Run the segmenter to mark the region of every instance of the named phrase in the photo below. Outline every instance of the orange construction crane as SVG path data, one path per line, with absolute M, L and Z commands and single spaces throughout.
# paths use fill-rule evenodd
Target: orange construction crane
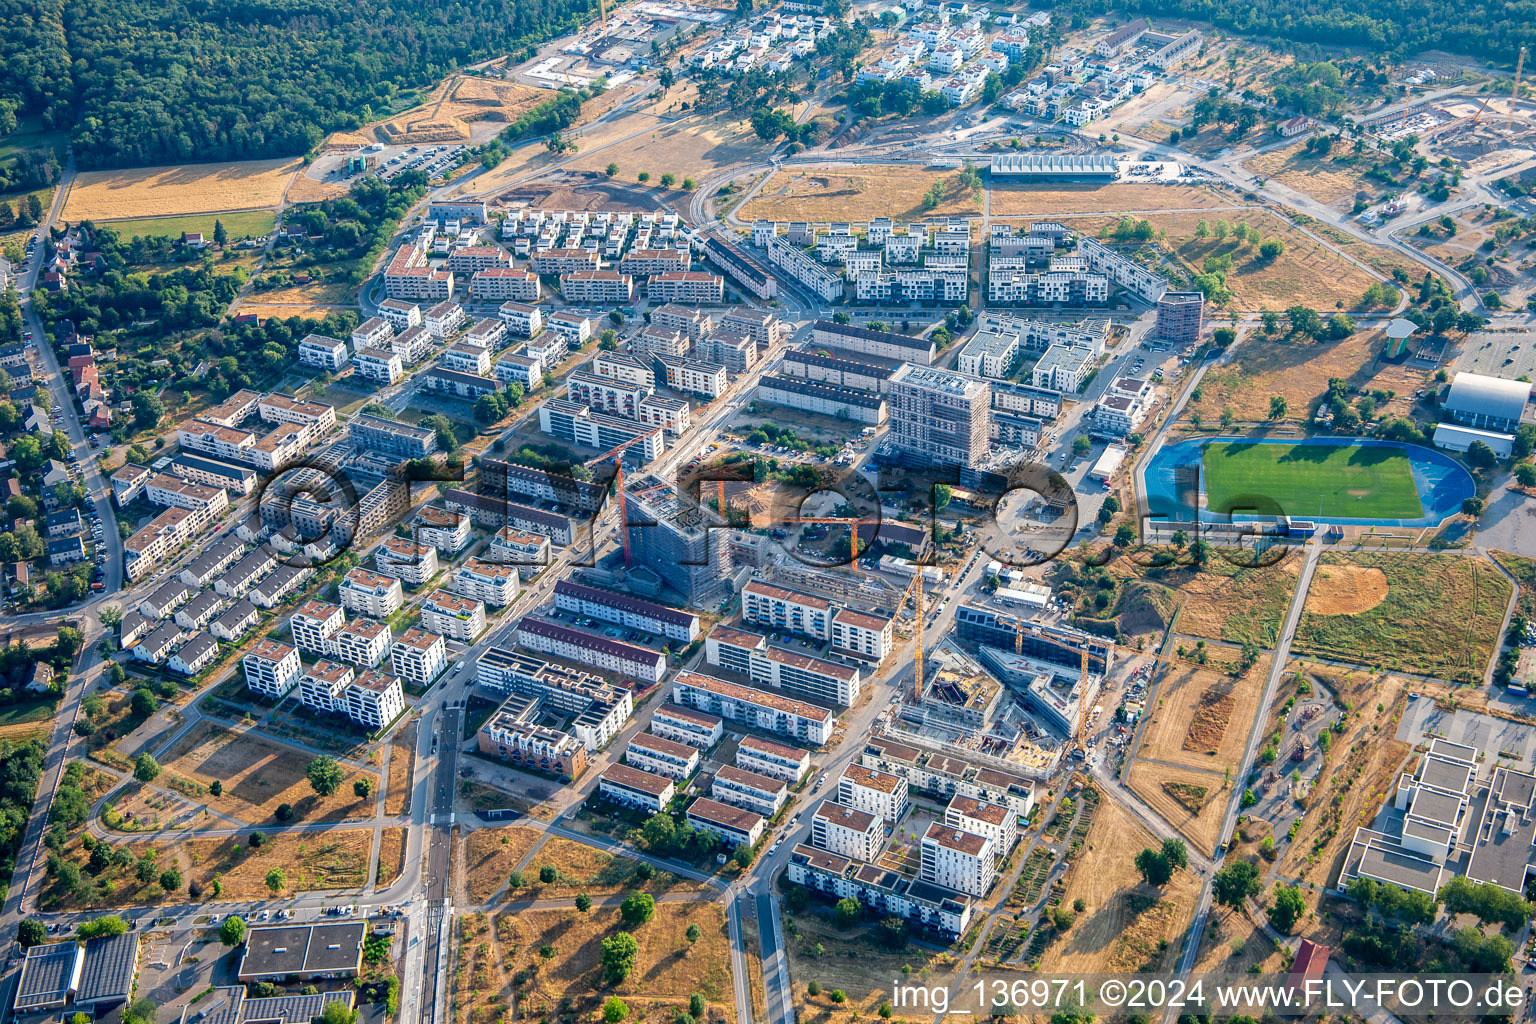
M 641 434 L 582 464 L 589 469 L 609 459 L 614 460 L 616 470 L 614 480 L 618 496 L 618 506 L 620 518 L 619 531 L 622 546 L 625 568 L 631 567 L 631 550 L 627 528 L 628 524 L 627 509 L 622 460 L 624 453 L 633 445 L 645 441 L 662 433 L 660 427 Z
M 839 524 L 848 525 L 851 531 L 850 562 L 846 569 L 851 572 L 857 570 L 857 560 L 860 552 L 858 546 L 858 531 L 860 520 L 855 518 L 841 517 L 792 517 L 785 519 L 785 523 L 814 524 Z

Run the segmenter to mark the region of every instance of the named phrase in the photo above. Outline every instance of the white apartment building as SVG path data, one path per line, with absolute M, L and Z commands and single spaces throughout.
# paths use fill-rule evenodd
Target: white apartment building
M 567 302 L 585 305 L 621 304 L 631 302 L 634 296 L 634 281 L 630 275 L 608 270 L 587 270 L 560 275 L 560 292 Z
M 740 845 L 752 846 L 760 839 L 766 827 L 766 819 L 756 812 L 729 805 L 707 797 L 700 797 L 691 804 L 686 815 L 688 822 L 698 829 L 712 832 L 720 836 L 725 844 L 732 847 Z
M 752 580 L 741 591 L 743 620 L 767 628 L 784 632 L 796 632 L 821 640 L 830 640 L 832 635 L 832 605 L 826 600 L 814 595 L 781 588 L 759 580 Z
M 468 515 L 429 505 L 421 508 L 413 520 L 414 537 L 422 544 L 429 545 L 438 551 L 448 555 L 455 555 L 468 544 L 471 532 L 471 521 Z
M 768 259 L 826 302 L 832 302 L 844 297 L 844 283 L 841 277 L 826 270 L 814 257 L 780 237 L 776 236 L 768 241 L 767 251 Z
M 391 385 L 399 381 L 403 376 L 403 368 L 400 356 L 393 351 L 367 347 L 356 349 L 353 359 L 355 372 L 365 378 L 386 385 Z
M 946 809 L 944 824 L 948 827 L 983 836 L 990 840 L 995 854 L 1000 857 L 1007 857 L 1017 839 L 1017 815 L 1008 807 L 978 800 L 968 796 L 956 795 Z
M 788 787 L 784 779 L 759 774 L 731 765 L 722 765 L 717 771 L 711 785 L 710 795 L 716 800 L 770 817 L 778 811 L 788 799 Z
M 500 301 L 537 302 L 541 296 L 542 285 L 538 275 L 531 270 L 519 268 L 494 268 L 475 273 L 470 280 L 470 298 L 477 303 L 487 303 Z
M 908 784 L 906 779 L 894 774 L 869 769 L 860 764 L 849 764 L 839 779 L 836 798 L 839 804 L 872 814 L 894 825 L 901 820 L 908 808 Z
M 723 721 L 721 717 L 669 702 L 661 705 L 652 716 L 651 731 L 658 736 L 707 750 L 719 742 L 723 735 Z
M 271 639 L 263 639 L 247 654 L 242 658 L 242 666 L 248 688 L 265 697 L 276 699 L 286 694 L 298 680 L 303 671 L 297 648 Z
M 672 698 L 676 703 L 817 745 L 825 743 L 831 737 L 837 716 L 831 709 L 791 698 L 779 693 L 765 691 L 694 672 L 681 672 L 673 680 Z
M 387 345 L 395 332 L 389 321 L 376 316 L 363 321 L 351 334 L 351 341 L 354 349 L 367 348 L 381 348 Z
M 379 315 L 398 332 L 421 325 L 422 319 L 421 309 L 418 304 L 401 299 L 388 298 L 379 305 Z
M 812 817 L 812 844 L 819 848 L 850 859 L 871 863 L 876 860 L 885 840 L 883 823 L 880 818 L 869 813 L 840 805 L 828 798 L 818 806 Z
M 403 603 L 403 592 L 399 578 L 372 572 L 362 567 L 356 567 L 348 572 L 339 586 L 339 598 L 344 609 L 377 619 L 385 619 L 399 610 Z
M 489 350 L 500 346 L 507 337 L 509 327 L 503 320 L 492 318 L 484 318 L 478 320 L 463 336 L 464 343 Z
M 456 570 L 452 586 L 455 594 L 495 607 L 504 607 L 514 601 L 520 591 L 518 570 L 516 565 L 471 558 Z
M 923 880 L 978 897 L 984 897 L 995 879 L 994 846 L 987 837 L 933 821 L 921 841 L 921 863 L 919 877 Z
M 440 589 L 428 595 L 421 605 L 421 624 L 426 630 L 470 644 L 485 628 L 485 606 L 481 601 L 462 597 Z
M 360 674 L 345 691 L 345 713 L 354 721 L 367 728 L 378 729 L 395 720 L 406 709 L 403 694 L 399 679 L 391 676 L 384 676 L 372 670 Z
M 444 340 L 462 328 L 467 321 L 467 315 L 458 303 L 450 300 L 446 300 L 436 304 L 426 311 L 423 318 L 423 325 L 432 336 L 440 340 Z
M 455 342 L 446 348 L 439 362 L 445 368 L 478 376 L 488 376 L 491 364 L 489 351 L 485 348 L 465 342 Z
M 395 576 L 409 586 L 421 586 L 434 577 L 439 569 L 436 548 L 395 536 L 385 538 L 375 550 L 375 563 L 379 572 Z
M 680 781 L 692 775 L 698 768 L 701 755 L 698 749 L 689 745 L 648 733 L 638 733 L 630 741 L 625 752 L 625 763 L 653 774 Z
M 674 781 L 668 778 L 622 764 L 611 764 L 600 776 L 600 794 L 619 803 L 653 813 L 661 811 L 671 801 L 676 791 Z
M 840 608 L 832 617 L 831 641 L 837 652 L 875 664 L 881 663 L 893 648 L 894 628 L 893 620 L 881 616 L 860 612 L 847 608 Z
M 756 774 L 783 779 L 792 784 L 797 784 L 810 769 L 810 751 L 762 737 L 748 735 L 741 740 L 736 750 L 736 766 Z
M 648 296 L 651 302 L 702 304 L 718 304 L 723 301 L 724 291 L 723 276 L 691 271 L 663 273 L 649 279 L 647 286 Z
M 446 667 L 446 646 L 443 636 L 413 626 L 391 644 L 390 653 L 391 672 L 401 679 L 423 687 L 430 686 Z
M 334 373 L 338 372 L 347 364 L 348 352 L 346 344 L 343 340 L 311 333 L 301 340 L 297 348 L 300 364 Z
M 516 301 L 506 301 L 498 308 L 498 315 L 506 324 L 509 331 L 521 337 L 532 338 L 542 331 L 544 323 L 543 312 L 536 306 Z
M 436 341 L 422 326 L 413 326 L 406 329 L 391 339 L 391 351 L 401 360 L 402 366 L 414 365 L 430 354 Z
M 540 572 L 550 563 L 551 543 L 549 537 L 510 527 L 504 527 L 492 537 L 488 551 L 489 561 L 515 566 L 524 580 Z
M 304 705 L 325 712 L 335 712 L 342 709 L 344 691 L 352 682 L 356 674 L 352 665 L 326 660 L 316 662 L 299 680 L 299 698 Z
M 312 599 L 307 601 L 289 616 L 289 629 L 294 642 L 299 648 L 318 654 L 326 654 L 332 652 L 335 635 L 346 625 L 346 617 L 342 606 Z
M 335 634 L 332 647 L 328 652 L 346 661 L 361 668 L 375 668 L 386 658 L 391 640 L 391 631 L 387 623 L 359 620 L 348 624 Z

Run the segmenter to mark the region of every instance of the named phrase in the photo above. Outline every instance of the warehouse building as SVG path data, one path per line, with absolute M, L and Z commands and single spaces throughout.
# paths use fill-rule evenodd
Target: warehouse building
M 1444 404 L 1445 411 L 1456 424 L 1502 433 L 1513 433 L 1519 426 L 1530 398 L 1531 384 L 1524 382 L 1465 372 L 1455 374 Z
M 1018 179 L 1044 181 L 1087 181 L 1106 182 L 1113 181 L 1118 173 L 1115 158 L 1108 155 L 1058 155 L 1019 153 L 996 154 L 991 158 L 990 175 L 994 178 Z

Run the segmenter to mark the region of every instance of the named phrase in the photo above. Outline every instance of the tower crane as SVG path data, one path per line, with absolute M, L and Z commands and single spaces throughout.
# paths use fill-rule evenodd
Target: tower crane
M 856 571 L 859 552 L 858 543 L 858 529 L 861 521 L 857 518 L 841 517 L 789 517 L 784 520 L 785 523 L 814 524 L 844 524 L 849 526 L 851 531 L 850 558 L 849 564 L 845 567 L 846 571 L 852 572 Z M 723 483 L 721 492 L 723 496 Z
M 618 494 L 619 529 L 625 568 L 631 567 L 631 552 L 628 531 L 627 503 L 624 485 L 623 456 L 631 446 L 648 440 L 663 433 L 660 427 L 644 433 L 639 434 L 604 453 L 584 463 L 585 468 L 590 469 L 610 459 L 614 459 L 615 471 L 614 483 Z

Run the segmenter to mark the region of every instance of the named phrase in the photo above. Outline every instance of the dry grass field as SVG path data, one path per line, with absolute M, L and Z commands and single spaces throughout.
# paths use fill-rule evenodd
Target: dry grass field
M 1301 342 L 1294 339 L 1248 337 L 1238 348 L 1232 362 L 1210 368 L 1200 383 L 1200 399 L 1189 404 L 1184 417 L 1197 412 L 1206 424 L 1216 424 L 1223 410 L 1230 408 L 1239 422 L 1264 421 L 1268 418 L 1270 396 L 1278 394 L 1288 399 L 1287 420 L 1309 420 L 1312 408 L 1327 393 L 1329 379 L 1342 379 L 1357 389 L 1394 391 L 1398 397 L 1377 410 L 1381 416 L 1395 416 L 1407 411 L 1415 390 L 1424 385 L 1429 373 L 1409 365 L 1385 362 L 1377 358 L 1384 350 L 1384 335 L 1378 331 L 1359 331 L 1340 341 Z
M 737 214 L 745 221 L 764 218 L 780 221 L 867 221 L 880 215 L 900 219 L 981 212 L 981 200 L 970 191 L 959 187 L 956 171 L 898 165 L 871 165 L 854 168 L 801 168 L 776 173 Z M 944 183 L 945 197 L 933 210 L 923 210 L 922 199 L 935 182 Z
M 466 870 L 463 875 L 468 898 L 477 903 L 486 901 L 505 883 L 510 873 L 540 838 L 542 832 L 521 825 L 502 828 L 487 828 L 471 830 L 462 841 Z
M 415 722 L 411 722 L 396 731 L 391 738 L 384 809 L 385 813 L 392 815 L 404 813 L 409 802 L 417 727 Z
M 502 1018 L 517 978 L 516 1003 L 519 1016 L 591 1018 L 610 993 L 623 999 L 637 1021 L 671 1021 L 696 991 L 707 999 L 710 1021 L 730 1021 L 734 1016 L 728 938 L 723 908 L 716 902 L 657 903 L 653 918 L 630 931 L 640 946 L 631 975 L 616 985 L 607 984 L 599 961 L 601 941 L 624 929 L 616 907 L 595 907 L 585 914 L 572 910 L 530 911 L 500 915 L 470 914 L 459 919 L 462 941 L 458 962 L 458 1021 L 482 1024 Z M 685 934 L 691 924 L 703 932 L 697 942 L 690 943 Z M 540 950 L 550 946 L 554 955 L 545 959 Z
M 62 218 L 71 222 L 89 219 L 101 221 L 178 214 L 203 213 L 278 207 L 286 189 L 303 162 L 292 157 L 269 160 L 180 165 L 79 173 L 66 200 Z
M 1258 176 L 1272 179 L 1313 198 L 1342 210 L 1350 209 L 1357 197 L 1373 202 L 1385 195 L 1385 190 L 1379 182 L 1365 177 L 1354 165 L 1337 161 L 1331 155 L 1320 159 L 1306 153 L 1302 141 L 1293 145 L 1257 155 L 1245 161 L 1244 166 Z
M 343 766 L 344 776 L 341 788 L 330 797 L 317 796 L 304 774 L 314 756 L 250 732 L 236 732 L 208 722 L 199 723 L 170 752 L 163 765 L 167 777 L 156 781 L 169 785 L 171 777 L 188 780 L 204 791 L 195 798 L 213 809 L 254 825 L 272 823 L 277 808 L 286 802 L 293 810 L 293 821 L 338 821 L 350 817 L 370 817 L 374 804 L 373 798 L 360 799 L 353 793 L 353 783 L 364 776 L 377 788 L 378 775 Z M 220 796 L 209 795 L 205 789 L 216 779 L 223 787 Z
M 1206 257 L 1231 255 L 1234 264 L 1227 277 L 1234 310 L 1282 310 L 1298 303 L 1329 312 L 1342 302 L 1345 309 L 1355 308 L 1375 277 L 1265 208 L 1205 213 L 1157 213 L 1140 217 L 1167 234 L 1163 244 L 1191 274 L 1198 273 Z M 1258 228 L 1264 239 L 1275 238 L 1285 243 L 1285 252 L 1269 263 L 1258 259 L 1257 245 L 1194 236 L 1201 219 L 1211 224 L 1220 219 L 1231 225 L 1241 222 Z M 1068 226 L 1096 235 L 1100 226 L 1118 221 L 1119 216 L 1088 216 L 1067 220 Z
M 1220 771 L 1202 771 L 1185 768 L 1175 768 L 1143 761 L 1137 758 L 1126 777 L 1129 787 L 1188 840 L 1191 846 L 1211 855 L 1217 844 L 1227 801 L 1230 797 L 1229 784 Z
M 1194 969 L 1198 973 L 1243 974 L 1256 964 L 1262 973 L 1281 973 L 1284 969 L 1280 947 L 1246 915 L 1219 910 L 1208 919 Z M 1265 861 L 1259 861 L 1261 871 L 1268 865 Z
M 242 838 L 212 838 L 128 844 L 136 859 L 153 852 L 158 870 L 176 869 L 182 877 L 181 889 L 167 893 L 158 881 L 139 883 L 132 866 L 108 868 L 98 874 L 86 873 L 96 889 L 82 901 L 66 900 L 64 907 L 120 906 L 186 902 L 189 888 L 196 886 L 204 898 L 210 898 L 215 879 L 221 888 L 219 899 L 242 901 L 273 898 L 265 877 L 274 868 L 282 868 L 285 893 L 358 888 L 366 883 L 372 840 L 372 830 L 354 829 L 312 834 L 287 833 L 268 836 L 258 849 Z M 87 859 L 83 851 L 72 845 L 71 856 L 82 863 Z
M 338 304 L 322 304 L 311 302 L 279 303 L 260 301 L 252 301 L 248 299 L 240 302 L 235 312 L 239 314 L 250 313 L 264 320 L 274 317 L 285 319 L 295 317 L 320 320 L 334 313 L 356 312 L 358 307 Z
M 1178 605 L 1177 632 L 1196 637 L 1271 648 L 1277 640 L 1280 624 L 1294 592 L 1299 570 L 1299 558 L 1292 556 L 1273 565 L 1249 567 L 1234 565 L 1219 556 L 1201 567 L 1143 568 L 1133 565 L 1129 559 L 1118 560 L 1108 568 L 1113 575 L 1136 574 L 1124 577 L 1128 595 L 1140 580 L 1143 594 L 1148 588 L 1159 591 L 1158 606 Z M 1153 632 L 1166 626 L 1167 613 L 1157 616 L 1161 620 L 1142 624 L 1125 620 L 1136 615 L 1122 616 L 1121 627 L 1130 633 Z
M 1142 213 L 1186 209 L 1234 209 L 1233 200 L 1206 186 L 1130 183 L 1036 186 L 1009 182 L 1005 179 L 992 179 L 989 185 L 991 213 L 995 217 L 1035 216 L 1052 218 L 1068 214 Z
M 529 863 L 526 874 L 529 888 L 519 894 L 519 898 L 557 898 L 584 892 L 592 896 L 616 894 L 635 887 L 656 895 L 670 890 L 697 891 L 706 888 L 701 884 L 659 869 L 650 880 L 642 881 L 634 875 L 641 862 L 627 857 L 618 857 L 576 841 L 560 837 L 551 837 Z M 546 866 L 556 867 L 559 877 L 555 883 L 543 884 L 538 879 L 538 871 Z
M 881 946 L 872 934 L 847 932 L 838 928 L 827 918 L 811 912 L 796 916 L 785 915 L 785 939 L 795 1018 L 808 1024 L 843 1024 L 873 1015 L 881 1003 L 890 998 L 892 979 L 931 986 L 947 986 L 954 980 L 954 961 L 946 954 L 910 944 L 905 951 L 893 951 Z M 896 1017 L 932 1021 L 933 1012 L 903 1008 L 896 1011 Z M 846 1003 L 831 1003 L 830 992 L 837 990 L 846 992 Z M 818 996 L 808 995 L 808 983 L 815 979 L 823 989 Z M 903 973 L 904 966 L 911 969 L 910 977 Z M 815 952 L 818 946 L 824 951 L 818 957 Z
M 1124 973 L 1172 970 L 1180 954 L 1180 938 L 1191 918 L 1199 888 L 1197 877 L 1188 871 L 1179 872 L 1161 889 L 1146 886 L 1133 866 L 1136 852 L 1161 844 L 1111 800 L 1102 800 L 1080 857 L 1068 877 L 1063 903 L 1065 907 L 1082 898 L 1087 906 L 1073 926 L 1046 949 L 1041 962 L 1042 971 L 1081 973 Z
M 1327 553 L 1323 555 L 1317 573 L 1328 574 L 1315 606 L 1310 594 L 1296 633 L 1293 651 L 1351 663 L 1420 673 L 1454 681 L 1480 683 L 1494 650 L 1512 588 L 1505 576 L 1483 559 L 1461 555 L 1398 552 Z
M 381 889 L 391 884 L 403 872 L 406 846 L 406 829 L 402 827 L 388 827 L 381 830 L 376 883 L 376 887 Z
M 1335 737 L 1311 794 L 1295 842 L 1286 845 L 1281 855 L 1281 876 L 1321 888 L 1330 888 L 1336 882 L 1356 828 L 1369 825 L 1384 802 L 1392 798 L 1398 773 L 1413 753 L 1408 745 L 1393 738 L 1406 703 L 1408 684 L 1400 677 L 1294 661 L 1286 666 L 1323 685 L 1340 702 L 1361 712 L 1347 717 L 1345 731 Z
M 698 115 L 669 124 L 654 115 L 633 114 L 603 125 L 578 139 L 578 154 L 567 166 L 574 171 L 604 172 L 610 162 L 620 166 L 616 180 L 634 183 L 642 170 L 650 174 L 650 184 L 655 187 L 662 173 L 673 173 L 679 186 L 687 177 L 700 181 L 721 168 L 750 159 L 765 148 L 745 122 L 729 120 L 722 115 L 710 116 Z
M 1230 766 L 1236 774 L 1256 714 L 1271 659 L 1265 655 L 1240 678 L 1183 663 L 1168 667 L 1156 691 L 1157 704 L 1148 711 L 1136 757 L 1219 773 Z

